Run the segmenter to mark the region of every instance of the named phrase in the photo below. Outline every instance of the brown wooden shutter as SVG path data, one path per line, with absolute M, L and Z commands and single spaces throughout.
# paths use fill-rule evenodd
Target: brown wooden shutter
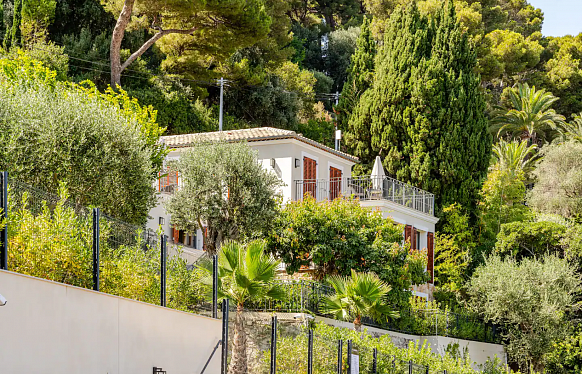
M 434 233 L 428 231 L 427 236 L 427 271 L 429 272 L 430 276 L 430 283 L 434 283 Z
M 308 193 L 316 199 L 316 179 L 317 173 L 316 169 L 317 165 L 316 161 L 308 157 L 304 157 L 304 167 L 303 176 L 304 182 L 303 180 L 304 185 L 303 190 L 304 195 Z
M 406 225 L 405 228 L 405 238 L 404 236 L 405 242 L 407 241 L 411 242 L 409 243 L 412 245 L 412 240 L 411 236 L 412 232 L 412 226 L 410 225 Z M 413 247 L 411 246 L 411 248 Z
M 415 250 L 418 250 L 417 235 L 417 229 L 414 227 L 412 227 L 411 238 L 411 248 Z
M 179 230 L 174 226 L 173 225 L 172 232 L 172 238 L 174 243 L 178 243 L 179 239 Z
M 207 239 L 208 231 L 207 227 L 204 227 L 202 231 L 203 237 L 202 249 L 205 251 L 207 250 Z
M 342 172 L 339 168 L 330 167 L 330 200 L 333 200 L 341 196 L 341 184 Z

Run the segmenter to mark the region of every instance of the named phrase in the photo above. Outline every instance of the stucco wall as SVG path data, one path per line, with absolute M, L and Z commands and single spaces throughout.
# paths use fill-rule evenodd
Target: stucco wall
M 9 302 L 0 309 L 0 372 L 10 374 L 60 373 L 65 374 L 138 374 L 151 373 L 154 366 L 162 368 L 171 374 L 188 373 L 200 373 L 221 335 L 221 321 L 144 303 L 5 271 L 0 271 L 0 292 Z M 220 346 L 205 373 L 214 374 L 220 373 Z
M 396 223 L 411 225 L 424 232 L 435 232 L 435 226 L 438 221 L 438 218 L 386 200 L 369 200 L 367 201 L 361 201 L 361 205 L 368 208 L 380 210 L 385 218 L 390 216 Z M 426 245 L 426 242 L 420 244 Z

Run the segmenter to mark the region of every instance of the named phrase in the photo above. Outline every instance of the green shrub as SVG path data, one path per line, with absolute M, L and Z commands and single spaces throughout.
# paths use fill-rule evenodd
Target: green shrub
M 133 223 L 145 223 L 148 212 L 156 203 L 154 183 L 167 152 L 158 139 L 164 130 L 156 122 L 156 112 L 150 107 L 143 107 L 123 91 L 115 92 L 109 89 L 105 93 L 99 92 L 91 82 L 80 85 L 57 81 L 55 72 L 21 53 L 14 59 L 0 59 L 0 144 L 0 170 L 7 170 L 15 177 L 56 194 L 61 183 L 65 182 L 72 197 L 78 204 L 99 206 L 111 215 Z
M 569 336 L 560 342 L 554 343 L 553 347 L 553 351 L 548 354 L 546 367 L 548 372 L 558 374 L 573 374 L 582 372 L 582 329 L 579 328 L 575 333 Z
M 378 350 L 377 372 L 393 374 L 407 372 L 403 370 L 406 362 L 411 361 L 416 364 L 424 366 L 423 374 L 428 364 L 431 373 L 441 372 L 446 369 L 448 373 L 463 374 L 478 373 L 471 366 L 469 358 L 454 357 L 448 353 L 443 356 L 433 353 L 428 345 L 410 342 L 407 349 L 401 349 L 393 344 L 389 335 L 384 335 L 378 338 L 373 338 L 366 330 L 362 332 L 329 326 L 323 323 L 318 323 L 313 326 L 314 330 L 314 339 L 313 370 L 314 374 L 329 374 L 337 372 L 337 343 L 340 339 L 344 341 L 344 347 L 343 368 L 347 366 L 347 353 L 346 341 L 351 339 L 353 346 L 353 353 L 359 355 L 360 373 L 371 373 L 373 362 L 373 348 Z M 280 334 L 277 343 L 277 373 L 300 373 L 307 372 L 307 330 L 296 335 L 288 334 Z M 270 351 L 263 352 L 261 373 L 269 373 Z
M 62 187 L 60 197 L 56 199 L 47 198 L 39 200 L 38 196 L 34 196 L 35 190 L 22 191 L 22 185 L 17 188 L 11 186 L 9 195 L 8 232 L 8 261 L 9 269 L 15 272 L 85 288 L 92 288 L 92 217 L 86 209 L 71 204 L 66 190 Z M 119 296 L 154 304 L 158 304 L 160 299 L 160 242 L 146 243 L 140 230 L 128 233 L 124 225 L 124 233 L 129 240 L 125 244 L 112 240 L 118 231 L 117 222 L 103 216 L 100 222 L 100 291 Z M 187 311 L 206 298 L 206 290 L 197 282 L 198 272 L 187 270 L 186 261 L 175 255 L 168 258 L 167 265 L 167 307 Z

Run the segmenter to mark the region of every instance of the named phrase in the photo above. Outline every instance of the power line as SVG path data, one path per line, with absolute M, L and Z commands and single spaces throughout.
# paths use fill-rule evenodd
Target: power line
M 121 74 L 122 77 L 146 80 L 151 78 L 170 79 L 175 79 L 186 82 L 209 86 L 221 86 L 217 81 L 200 80 L 181 77 L 173 77 L 167 74 L 158 74 L 126 68 Z M 285 93 L 295 94 L 300 98 L 307 100 L 330 100 L 337 99 L 337 94 L 331 93 L 314 93 L 314 96 L 303 95 L 301 92 L 284 90 Z M 71 59 L 95 65 L 106 67 L 110 67 L 110 64 L 102 60 L 98 61 L 93 61 L 81 58 L 74 55 L 69 51 L 65 51 L 65 53 L 69 59 Z M 224 82 L 233 82 L 236 88 L 253 92 L 252 88 L 264 88 L 264 85 L 239 85 L 234 81 L 224 79 Z M 69 66 L 84 70 L 98 72 L 102 74 L 106 74 L 111 75 L 111 72 L 103 70 L 79 66 L 68 63 Z M 123 73 L 126 71 L 141 74 L 147 75 L 150 77 L 142 77 Z M 35 48 L 50 53 L 54 52 L 36 45 Z M 66 49 L 68 47 L 50 41 L 55 45 Z M 0 37 L 0 40 L 4 40 L 6 38 Z M 22 47 L 21 43 L 16 45 Z

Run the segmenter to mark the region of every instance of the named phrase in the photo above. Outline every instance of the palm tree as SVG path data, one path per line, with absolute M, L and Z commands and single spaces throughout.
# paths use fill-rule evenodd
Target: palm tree
M 535 86 L 531 87 L 527 84 L 518 84 L 518 87 L 509 90 L 509 98 L 512 108 L 497 106 L 493 112 L 492 129 L 496 131 L 498 137 L 506 134 L 516 138 L 529 141 L 529 144 L 537 144 L 539 140 L 547 141 L 550 137 L 551 130 L 557 130 L 560 125 L 564 123 L 565 117 L 556 113 L 551 107 L 559 98 L 544 90 L 536 90 Z
M 333 276 L 329 277 L 327 281 L 335 290 L 335 294 L 324 297 L 323 302 L 323 311 L 334 316 L 334 318 L 349 321 L 353 321 L 355 330 L 361 332 L 362 320 L 363 317 L 370 317 L 378 319 L 389 317 L 398 318 L 400 313 L 391 309 L 386 303 L 386 297 L 391 287 L 380 279 L 375 273 L 357 273 L 352 268 L 351 277 Z
M 565 138 L 575 140 L 582 143 L 582 113 L 576 115 L 575 113 L 573 121 L 569 123 L 563 122 L 561 131 Z
M 528 146 L 526 141 L 514 141 L 508 142 L 502 139 L 493 146 L 493 161 L 501 170 L 509 170 L 513 176 L 519 171 L 523 171 L 526 175 L 533 170 L 537 161 L 539 161 L 540 157 L 536 152 L 538 146 L 535 144 Z
M 247 374 L 246 332 L 244 326 L 244 316 L 243 312 L 245 303 L 266 299 L 285 300 L 285 294 L 282 289 L 273 284 L 276 269 L 280 263 L 265 252 L 265 242 L 257 240 L 252 242 L 245 246 L 237 242 L 225 242 L 220 249 L 218 260 L 218 299 L 229 299 L 236 304 L 237 308 L 235 320 L 232 356 L 228 371 L 231 374 Z M 206 272 L 206 276 L 202 279 L 203 283 L 210 287 L 212 286 L 212 264 L 206 260 L 201 266 Z

